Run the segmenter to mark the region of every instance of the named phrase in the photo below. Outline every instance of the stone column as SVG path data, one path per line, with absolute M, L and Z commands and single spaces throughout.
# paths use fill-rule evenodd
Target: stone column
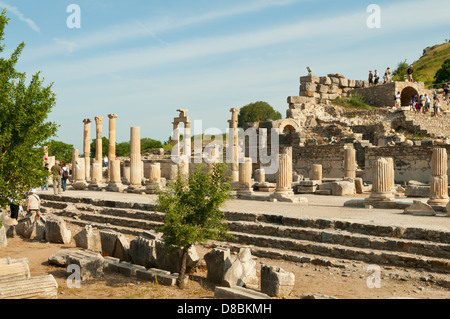
M 292 184 L 292 176 L 293 178 L 292 169 L 292 147 L 281 147 L 279 157 L 279 165 L 277 174 L 276 179 L 276 187 L 275 194 L 284 195 L 293 195 Z
M 103 157 L 102 152 L 102 129 L 103 117 L 95 117 L 96 127 L 96 145 L 95 160 L 99 162 L 102 162 Z
M 191 146 L 191 122 L 187 122 L 185 123 L 184 138 L 184 150 L 183 154 L 188 156 L 188 157 L 190 161 L 192 151 Z
M 172 137 L 173 146 L 171 154 L 172 156 L 172 160 L 174 163 L 178 163 L 180 154 L 180 141 L 179 122 L 174 121 L 176 122 L 173 122 L 173 139 Z
M 72 174 L 71 179 L 72 183 L 74 183 L 76 179 L 76 168 L 77 164 L 76 164 L 78 160 L 79 156 L 79 152 L 76 148 L 72 153 Z
M 92 165 L 92 178 L 89 184 L 89 188 L 98 188 L 102 187 L 101 183 L 102 177 L 102 171 L 103 173 L 102 167 L 102 163 L 100 160 L 100 162 L 96 160 L 95 159 Z
M 239 170 L 238 155 L 239 157 L 238 150 L 238 115 L 240 110 L 233 107 L 230 111 L 232 114 L 232 118 L 228 121 L 229 123 L 230 132 L 228 149 L 230 153 L 230 157 L 228 157 L 228 160 L 231 164 L 231 183 L 235 183 L 239 181 Z
M 238 196 L 239 195 L 250 195 L 253 193 L 252 190 L 252 159 L 250 158 L 244 158 L 244 162 L 240 163 L 239 164 L 239 187 L 237 191 Z
M 314 164 L 312 167 L 312 175 L 311 180 L 320 181 L 322 181 L 323 177 L 323 166 L 319 164 Z
M 75 172 L 75 181 L 73 184 L 74 189 L 77 190 L 83 190 L 87 187 L 85 169 L 85 163 L 86 163 L 84 159 L 78 158 L 75 162 L 76 169 Z
M 141 160 L 141 148 L 140 131 L 140 127 L 132 127 L 130 133 L 130 182 L 129 189 L 137 189 L 141 188 L 142 184 L 141 171 L 142 167 Z
M 385 158 L 378 158 L 375 164 L 373 173 L 372 190 L 369 200 L 378 201 L 388 201 L 394 199 L 393 186 L 393 182 L 394 178 L 393 173 L 393 161 Z
M 145 192 L 148 194 L 154 194 L 157 192 L 158 188 L 161 188 L 161 164 L 159 163 L 154 163 L 150 165 L 149 170 L 149 177 L 148 175 L 149 180 L 146 183 L 146 188 Z
M 345 172 L 344 177 L 347 178 L 356 178 L 356 150 L 353 148 L 347 148 L 345 149 L 344 150 L 344 170 Z
M 90 170 L 90 137 L 91 133 L 90 124 L 93 121 L 90 119 L 85 119 L 84 121 L 83 119 L 84 127 L 84 144 L 83 149 L 85 161 L 85 174 L 86 180 L 90 180 L 91 173 Z
M 255 178 L 255 182 L 260 183 L 265 183 L 265 170 L 263 169 L 258 169 L 254 171 Z
M 449 201 L 448 190 L 448 178 L 447 171 L 448 167 L 447 163 L 448 157 L 447 152 L 445 148 L 434 148 L 431 163 L 430 195 L 430 199 L 428 201 L 428 205 L 435 205 L 446 206 Z
M 111 170 L 110 179 L 107 187 L 106 190 L 111 191 L 118 192 L 122 192 L 125 187 L 122 183 L 121 178 L 121 165 L 120 160 L 113 159 L 109 164 Z
M 180 159 L 178 166 L 178 170 L 180 174 L 182 180 L 186 183 L 189 178 L 189 159 L 188 155 L 182 155 L 181 154 Z
M 108 115 L 109 121 L 109 133 L 108 160 L 108 182 L 110 179 L 110 174 L 112 169 L 110 165 L 111 162 L 115 159 L 116 145 L 116 121 L 115 119 L 119 117 L 115 114 L 110 114 Z

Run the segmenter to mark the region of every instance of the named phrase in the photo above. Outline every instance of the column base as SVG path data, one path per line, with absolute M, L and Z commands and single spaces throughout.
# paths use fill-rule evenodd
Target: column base
M 116 192 L 123 192 L 126 188 L 126 186 L 125 186 L 121 183 L 110 182 L 105 189 L 107 190 L 105 191 Z
M 308 203 L 308 202 L 307 198 L 294 196 L 294 192 L 290 193 L 285 192 L 287 193 L 275 193 L 271 195 L 270 196 L 270 200 L 274 202 L 276 201 L 278 202 L 297 203 Z
M 72 187 L 76 190 L 85 190 L 88 186 L 88 184 L 84 181 L 80 181 L 73 183 Z
M 445 198 L 447 199 L 430 199 L 426 202 L 430 205 L 435 206 L 443 206 L 445 207 L 449 202 L 449 198 Z
M 372 201 L 391 201 L 395 199 L 395 195 L 392 193 L 371 193 L 369 198 L 365 200 Z

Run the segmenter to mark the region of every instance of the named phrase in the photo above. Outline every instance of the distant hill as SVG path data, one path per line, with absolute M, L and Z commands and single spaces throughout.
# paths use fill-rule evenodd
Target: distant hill
M 420 82 L 424 82 L 426 87 L 430 89 L 433 85 L 435 73 L 439 70 L 446 59 L 450 59 L 450 42 L 442 44 L 437 45 L 424 49 L 423 55 L 420 59 L 413 63 L 414 75 L 414 80 Z M 437 87 L 440 88 L 441 86 Z

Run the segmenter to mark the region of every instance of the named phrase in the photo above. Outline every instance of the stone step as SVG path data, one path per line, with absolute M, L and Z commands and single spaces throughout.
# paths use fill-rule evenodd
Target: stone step
M 390 238 L 354 233 L 346 231 L 330 229 L 321 230 L 317 229 L 282 226 L 275 226 L 271 224 L 246 222 L 229 222 L 229 227 L 230 231 L 242 233 L 303 240 L 315 242 L 335 244 L 351 247 L 393 251 L 424 255 L 425 256 L 450 259 L 450 244 L 437 243 L 429 241 L 401 239 L 397 238 Z
M 404 253 L 362 248 L 348 247 L 336 244 L 317 243 L 309 241 L 259 235 L 229 232 L 235 238 L 227 240 L 236 243 L 243 244 L 266 248 L 274 248 L 287 251 L 305 252 L 305 253 L 324 256 L 341 259 L 356 260 L 368 263 L 411 268 L 421 268 L 430 271 L 442 273 L 450 273 L 450 260 L 448 259 L 427 257 L 418 255 Z

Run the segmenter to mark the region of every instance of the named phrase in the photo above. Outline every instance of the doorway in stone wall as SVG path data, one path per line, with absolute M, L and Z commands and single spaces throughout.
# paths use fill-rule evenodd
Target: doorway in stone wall
M 401 106 L 409 106 L 411 101 L 413 97 L 417 95 L 416 102 L 419 97 L 418 91 L 415 88 L 411 87 L 407 87 L 403 89 L 401 93 Z

